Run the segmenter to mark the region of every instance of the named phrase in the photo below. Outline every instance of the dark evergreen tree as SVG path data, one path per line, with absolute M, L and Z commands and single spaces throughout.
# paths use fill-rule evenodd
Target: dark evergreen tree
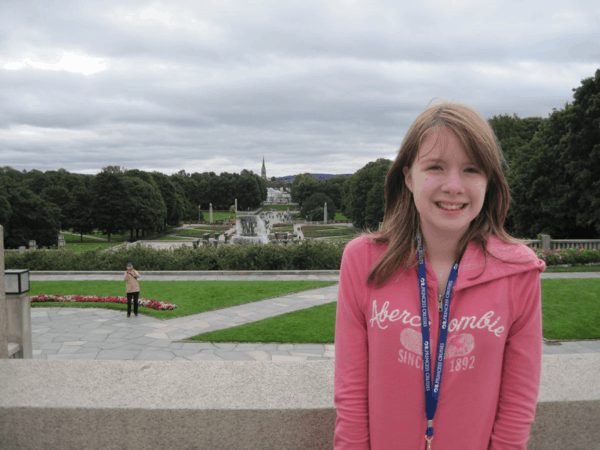
M 7 200 L 10 206 L 10 215 L 6 224 L 4 244 L 6 248 L 17 248 L 21 246 L 27 246 L 30 240 L 35 240 L 37 245 L 51 247 L 57 245 L 59 228 L 60 210 L 57 206 L 32 192 L 26 185 L 15 185 L 7 186 Z
M 183 191 L 178 188 L 169 178 L 167 175 L 156 171 L 151 174 L 159 190 L 167 208 L 165 228 L 167 224 L 172 225 L 178 225 L 184 217 L 184 208 Z
M 130 195 L 126 188 L 124 174 L 111 171 L 102 171 L 94 177 L 92 185 L 92 195 L 93 215 L 96 228 L 108 235 L 109 242 L 111 234 L 119 234 L 129 229 L 128 216 L 132 214 L 132 207 Z
M 345 215 L 353 220 L 354 227 L 362 228 L 367 228 L 373 230 L 378 230 L 380 221 L 382 223 L 385 212 L 385 182 L 387 173 L 391 167 L 392 161 L 382 158 L 368 164 L 358 171 L 344 183 L 343 187 L 344 207 L 343 211 Z
M 336 206 L 333 200 L 323 193 L 316 193 L 304 200 L 300 213 L 302 217 L 312 221 L 323 221 L 324 217 L 324 204 L 327 203 L 327 220 L 334 220 L 335 216 Z
M 535 238 L 538 233 L 550 234 L 555 239 L 589 239 L 600 237 L 600 182 L 600 78 L 600 70 L 596 70 L 595 77 L 583 80 L 581 87 L 575 89 L 573 104 L 566 103 L 564 110 L 556 110 L 544 121 L 531 141 L 519 150 L 508 178 L 513 201 L 508 214 L 519 238 Z
M 316 193 L 320 192 L 318 181 L 309 173 L 304 173 L 296 176 L 293 181 L 291 187 L 291 194 L 292 202 L 297 203 L 302 207 L 304 200 Z

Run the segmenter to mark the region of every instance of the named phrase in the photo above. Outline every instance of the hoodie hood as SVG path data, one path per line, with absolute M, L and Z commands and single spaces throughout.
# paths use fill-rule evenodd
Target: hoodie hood
M 474 286 L 487 283 L 501 278 L 535 270 L 542 274 L 546 268 L 546 263 L 537 257 L 535 251 L 526 245 L 509 244 L 492 235 L 486 241 L 487 258 L 481 246 L 472 242 L 468 244 L 459 265 L 458 277 L 454 288 L 454 292 Z M 377 262 L 387 248 L 387 244 L 373 244 L 372 262 Z M 435 277 L 428 255 L 424 253 L 428 281 Z M 389 280 L 395 280 L 403 274 L 402 267 Z M 412 270 L 418 273 L 418 264 Z M 417 257 L 412 262 L 417 263 Z

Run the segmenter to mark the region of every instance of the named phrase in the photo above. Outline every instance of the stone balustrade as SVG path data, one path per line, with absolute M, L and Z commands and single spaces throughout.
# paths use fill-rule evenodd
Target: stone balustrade
M 0 447 L 4 449 L 52 449 L 112 448 L 145 449 L 150 448 L 209 449 L 332 449 L 336 415 L 334 403 L 334 361 L 278 362 L 244 361 L 127 361 L 2 359 L 0 366 Z M 598 449 L 600 408 L 600 355 L 594 354 L 543 355 L 542 379 L 535 421 L 532 426 L 528 450 Z
M 7 314 L 7 328 L 4 330 L 0 330 L 0 333 L 5 334 L 8 347 L 8 358 L 21 358 L 32 359 L 32 338 L 31 329 L 30 296 L 26 293 L 22 294 L 5 294 L 5 302 Z

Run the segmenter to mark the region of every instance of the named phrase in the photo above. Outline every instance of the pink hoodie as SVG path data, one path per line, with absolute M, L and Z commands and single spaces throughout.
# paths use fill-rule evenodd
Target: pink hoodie
M 534 420 L 541 373 L 542 335 L 540 274 L 547 266 L 527 245 L 508 245 L 491 235 L 486 245 L 489 252 L 507 261 L 531 261 L 522 265 L 506 263 L 488 255 L 486 270 L 477 278 L 484 266 L 484 251 L 474 243 L 469 244 L 459 265 L 458 277 L 452 293 L 449 325 L 439 400 L 434 420 L 433 450 L 524 450 L 529 437 L 530 425 Z M 366 235 L 347 244 L 342 260 L 336 317 L 334 402 L 337 410 L 334 444 L 335 450 L 425 450 L 426 423 L 420 306 L 418 286 L 418 265 L 401 275 L 402 267 L 381 287 L 366 282 L 368 272 L 385 250 L 385 244 L 373 244 Z M 440 322 L 438 310 L 436 277 L 425 255 L 430 328 L 432 380 L 435 366 Z

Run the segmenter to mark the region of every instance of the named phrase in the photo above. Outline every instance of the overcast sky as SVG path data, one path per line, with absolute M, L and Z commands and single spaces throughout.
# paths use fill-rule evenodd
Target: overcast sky
M 502 114 L 545 117 L 573 100 L 573 89 L 600 68 L 600 1 L 517 1 L 351 1 L 324 0 L 234 1 L 223 0 L 115 1 L 1 1 L 0 7 L 0 165 L 19 169 L 58 170 L 94 174 L 107 165 L 171 174 L 184 168 L 188 172 L 238 172 L 245 168 L 259 174 L 264 154 L 268 178 L 303 173 L 352 173 L 378 158 L 394 159 L 408 127 L 432 99 L 458 100 L 475 106 L 486 118 Z

